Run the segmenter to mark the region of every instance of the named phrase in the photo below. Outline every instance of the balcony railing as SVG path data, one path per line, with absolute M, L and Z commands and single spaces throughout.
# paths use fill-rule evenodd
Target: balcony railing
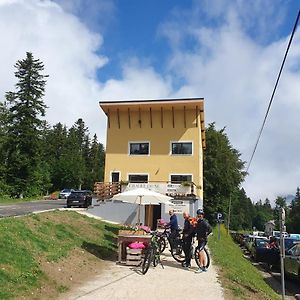
M 176 199 L 185 198 L 195 198 L 196 196 L 195 191 L 196 187 L 193 182 L 147 182 L 143 183 L 113 182 L 115 183 L 109 182 L 96 182 L 94 186 L 94 192 L 100 202 L 101 201 L 106 200 L 111 198 L 118 193 L 139 188 L 144 188 L 172 197 Z

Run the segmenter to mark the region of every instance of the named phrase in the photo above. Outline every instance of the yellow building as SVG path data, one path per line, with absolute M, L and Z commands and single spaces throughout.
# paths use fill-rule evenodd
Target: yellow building
M 144 100 L 140 101 L 111 101 L 99 103 L 107 118 L 107 130 L 105 172 L 105 182 L 129 182 L 128 187 L 145 187 L 163 193 L 171 195 L 176 199 L 200 199 L 202 204 L 203 194 L 203 150 L 205 146 L 204 107 L 204 98 L 190 98 L 185 99 Z

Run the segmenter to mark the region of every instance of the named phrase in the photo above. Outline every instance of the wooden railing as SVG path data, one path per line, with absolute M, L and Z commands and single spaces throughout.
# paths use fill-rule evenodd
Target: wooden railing
M 160 186 L 166 187 L 161 189 L 159 187 L 156 191 L 167 195 L 176 198 L 184 198 L 188 197 L 195 198 L 195 184 L 192 182 L 187 185 L 183 183 L 179 183 L 163 182 L 134 183 L 133 182 L 131 188 L 130 186 L 131 184 L 120 182 L 96 182 L 94 185 L 94 193 L 98 199 L 98 201 L 103 201 L 111 198 L 115 195 L 129 188 L 133 189 L 138 187 L 142 187 L 152 189 L 150 190 L 155 190 L 155 186 Z M 182 187 L 178 191 L 177 187 Z
M 119 182 L 112 183 L 96 182 L 94 185 L 94 193 L 97 197 L 99 201 L 104 201 L 104 200 L 112 198 L 115 195 L 121 192 L 121 183 Z

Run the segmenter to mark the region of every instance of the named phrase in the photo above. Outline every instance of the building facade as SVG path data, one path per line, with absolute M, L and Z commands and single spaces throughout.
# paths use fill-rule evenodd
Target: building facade
M 138 101 L 118 101 L 100 102 L 100 106 L 107 117 L 107 130 L 105 172 L 105 182 L 121 182 L 126 185 L 127 189 L 138 187 L 143 187 L 172 196 L 176 201 L 192 201 L 201 207 L 203 199 L 203 150 L 205 146 L 204 109 L 204 98 L 190 98 L 188 99 L 148 100 Z

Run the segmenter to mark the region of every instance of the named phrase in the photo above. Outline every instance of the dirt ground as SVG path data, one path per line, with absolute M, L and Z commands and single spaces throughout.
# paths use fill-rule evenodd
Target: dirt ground
M 88 252 L 80 249 L 74 249 L 68 258 L 63 259 L 59 262 L 46 262 L 40 261 L 39 263 L 43 272 L 48 275 L 43 281 L 42 287 L 37 289 L 32 294 L 22 298 L 28 300 L 39 299 L 43 300 L 58 299 L 60 295 L 68 291 L 71 291 L 81 286 L 82 284 L 91 280 L 103 272 L 106 268 L 106 262 L 101 260 Z
M 192 268 L 187 270 L 181 267 L 181 265 L 174 260 L 167 251 L 162 257 L 164 268 L 160 265 L 155 268 L 151 266 L 147 273 L 143 275 L 139 272 L 139 268 L 119 265 L 114 262 L 106 262 L 100 275 L 96 275 L 94 279 L 73 290 L 61 295 L 60 300 L 81 299 L 81 300 L 98 299 L 110 299 L 114 300 L 123 299 L 129 300 L 134 299 L 184 299 L 209 299 L 213 300 L 224 299 L 223 290 L 219 282 L 215 267 L 211 266 L 207 273 L 195 274 L 196 267 L 195 262 Z

